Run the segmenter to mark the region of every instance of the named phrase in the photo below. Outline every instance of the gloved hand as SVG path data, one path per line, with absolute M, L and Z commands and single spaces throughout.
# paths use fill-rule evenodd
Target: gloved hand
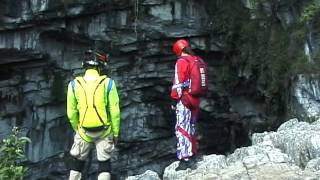
M 113 136 L 113 141 L 115 147 L 118 143 L 118 137 Z

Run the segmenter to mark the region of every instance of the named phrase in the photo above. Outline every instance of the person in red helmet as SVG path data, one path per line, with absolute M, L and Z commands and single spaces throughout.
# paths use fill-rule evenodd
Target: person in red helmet
M 182 164 L 186 164 L 187 161 L 197 153 L 197 148 L 196 131 L 195 124 L 198 117 L 200 100 L 200 96 L 192 95 L 189 90 L 191 85 L 192 73 L 190 73 L 191 67 L 195 61 L 200 60 L 202 61 L 200 57 L 196 56 L 192 50 L 188 40 L 180 39 L 174 43 L 172 51 L 177 55 L 177 60 L 175 66 L 175 73 L 174 80 L 171 92 L 171 98 L 177 102 L 175 106 L 171 106 L 176 112 L 176 117 L 175 132 L 177 139 L 177 157 L 180 161 L 179 168 Z

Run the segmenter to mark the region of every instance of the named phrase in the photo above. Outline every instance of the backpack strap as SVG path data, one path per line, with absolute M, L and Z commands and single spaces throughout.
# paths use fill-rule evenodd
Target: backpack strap
M 106 109 L 108 118 L 111 122 L 111 118 L 109 106 L 109 95 L 113 85 L 113 80 L 110 78 L 108 78 L 108 83 L 106 83 L 106 94 L 107 98 Z
M 95 95 L 96 91 L 101 84 L 106 80 L 106 76 L 101 76 L 96 80 L 95 85 L 93 92 L 93 99 L 92 104 L 93 102 L 93 107 L 101 123 L 105 126 L 105 125 L 100 115 L 97 110 L 97 108 L 95 104 Z M 85 118 L 87 111 L 89 107 L 88 106 L 87 94 L 86 90 L 88 89 L 84 88 L 88 85 L 87 84 L 86 80 L 82 77 L 77 77 L 76 80 L 80 87 L 84 90 L 84 94 L 85 98 L 86 108 L 84 113 L 83 118 Z M 84 121 L 83 120 L 83 119 L 79 122 L 81 122 L 81 127 Z
M 71 86 L 73 94 L 75 95 L 75 80 L 72 80 L 71 82 Z
M 110 92 L 112 88 L 113 82 L 113 80 L 109 78 L 109 79 L 106 90 L 107 97 L 108 97 Z
M 179 60 L 183 60 L 188 62 L 189 63 L 190 63 L 190 59 L 187 57 L 183 56 L 179 56 L 178 59 Z
M 103 120 L 98 112 L 98 111 L 95 104 L 95 95 L 96 91 L 98 88 L 103 82 L 104 80 L 105 82 L 106 77 L 104 76 L 102 76 L 100 80 L 99 78 L 98 84 L 95 88 L 94 90 L 93 97 L 93 103 L 94 109 L 96 112 L 96 113 L 98 116 L 102 124 L 105 126 L 104 122 L 103 121 Z
M 106 105 L 108 108 L 109 106 L 109 95 L 113 85 L 113 80 L 110 78 L 108 78 L 108 83 L 106 83 L 106 91 L 107 101 L 108 101 Z
M 88 109 L 87 96 L 86 91 L 84 90 L 86 90 L 83 85 L 83 83 L 86 84 L 86 82 L 83 77 L 76 77 L 76 79 L 75 79 L 79 85 L 84 91 L 85 100 L 86 104 L 86 108 L 84 113 L 83 118 L 85 117 Z M 81 122 L 80 126 L 82 127 L 83 121 L 85 119 L 81 119 L 80 123 Z
M 75 92 L 76 85 L 75 82 L 76 84 L 75 80 L 76 81 L 75 79 L 70 82 L 71 84 L 71 86 L 73 94 L 73 95 L 77 103 L 77 98 Z
M 191 81 L 190 72 L 192 67 L 190 65 L 191 64 L 190 60 L 191 62 L 190 58 L 184 56 L 180 56 L 179 58 L 178 56 L 178 61 L 185 61 L 189 64 L 189 70 L 188 75 L 189 73 L 189 78 L 183 82 L 174 85 L 173 88 L 177 88 L 188 89 L 190 85 Z M 196 55 L 195 57 L 197 57 Z

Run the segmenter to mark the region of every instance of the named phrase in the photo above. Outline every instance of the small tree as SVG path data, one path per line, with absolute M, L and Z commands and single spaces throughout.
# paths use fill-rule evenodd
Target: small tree
M 20 130 L 16 127 L 14 127 L 11 134 L 5 139 L 3 141 L 0 146 L 0 179 L 17 180 L 23 179 L 24 176 L 27 170 L 28 169 L 21 165 L 21 161 L 26 160 L 26 158 L 24 150 L 24 145 L 31 142 L 30 138 L 25 137 L 21 137 Z

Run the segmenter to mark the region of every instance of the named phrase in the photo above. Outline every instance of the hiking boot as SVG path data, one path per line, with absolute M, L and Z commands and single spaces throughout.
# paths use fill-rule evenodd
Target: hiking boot
M 188 165 L 188 169 L 189 167 L 192 171 L 193 170 L 197 168 L 198 156 L 191 156 L 190 158 L 189 156 Z
M 178 171 L 183 170 L 187 170 L 185 169 L 190 168 L 189 165 L 189 160 L 180 160 L 179 165 L 175 170 Z
M 191 160 L 195 163 L 202 161 L 203 161 L 203 155 L 198 154 L 194 154 L 196 155 L 192 156 L 190 160 Z

